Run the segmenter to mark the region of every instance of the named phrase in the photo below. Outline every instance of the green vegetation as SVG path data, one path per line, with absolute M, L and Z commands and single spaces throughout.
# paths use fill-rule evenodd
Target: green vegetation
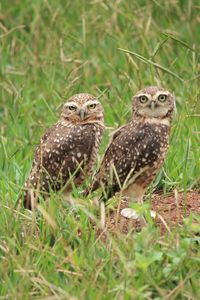
M 87 1 L 55 1 L 51 0 L 21 1 L 12 1 L 1 0 L 0 5 L 0 185 L 0 299 L 183 299 L 200 299 L 200 256 L 198 231 L 200 220 L 198 216 L 192 215 L 186 219 L 183 227 L 174 229 L 162 237 L 155 226 L 151 224 L 139 233 L 126 235 L 109 233 L 106 242 L 97 237 L 87 217 L 98 219 L 98 210 L 90 199 L 77 200 L 76 208 L 70 207 L 59 194 L 53 195 L 48 203 L 42 204 L 39 212 L 31 213 L 15 206 L 19 192 L 30 169 L 34 149 L 46 127 L 51 126 L 56 120 L 61 104 L 71 95 L 78 92 L 89 92 L 100 97 L 105 109 L 105 122 L 109 128 L 105 134 L 100 153 L 102 154 L 107 144 L 109 129 L 117 127 L 129 120 L 131 111 L 131 97 L 140 88 L 147 85 L 159 84 L 174 92 L 176 96 L 177 112 L 174 117 L 170 148 L 166 162 L 154 184 L 166 192 L 175 188 L 179 190 L 199 189 L 200 182 L 200 8 L 198 0 L 111 1 L 107 0 Z

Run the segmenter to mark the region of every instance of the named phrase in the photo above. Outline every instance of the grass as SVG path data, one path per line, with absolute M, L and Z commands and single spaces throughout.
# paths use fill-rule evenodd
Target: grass
M 105 122 L 109 129 L 105 135 L 100 152 L 101 156 L 107 144 L 109 131 L 129 121 L 131 110 L 131 97 L 140 88 L 147 85 L 159 84 L 171 90 L 176 96 L 177 112 L 174 117 L 169 152 L 163 169 L 157 177 L 154 184 L 163 188 L 164 192 L 175 189 L 180 190 L 199 189 L 200 184 L 200 40 L 199 1 L 192 0 L 146 1 L 48 1 L 11 1 L 1 0 L 0 5 L 0 116 L 1 123 L 0 146 L 0 299 L 200 299 L 200 272 L 199 230 L 200 218 L 192 214 L 186 219 L 182 228 L 176 228 L 162 237 L 153 224 L 139 233 L 123 235 L 119 232 L 115 235 L 109 233 L 106 242 L 98 238 L 88 220 L 89 216 L 98 220 L 98 210 L 91 200 L 77 200 L 77 206 L 75 210 L 67 205 L 59 194 L 53 195 L 48 203 L 43 203 L 35 215 L 21 208 L 15 210 L 15 204 L 20 190 L 30 170 L 34 148 L 45 129 L 56 121 L 62 103 L 72 94 L 84 91 L 99 96 L 105 109 Z

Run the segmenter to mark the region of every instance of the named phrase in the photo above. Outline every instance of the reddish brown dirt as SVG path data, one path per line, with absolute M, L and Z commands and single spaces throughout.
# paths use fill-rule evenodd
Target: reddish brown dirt
M 187 194 L 183 193 L 172 194 L 165 196 L 156 194 L 152 196 L 151 205 L 151 209 L 154 210 L 157 214 L 155 221 L 156 225 L 160 228 L 162 234 L 163 233 L 170 230 L 172 228 L 183 225 L 183 219 L 188 216 L 193 212 L 200 215 L 200 192 L 188 192 Z M 128 207 L 128 203 L 122 200 L 119 206 L 116 210 L 109 212 L 106 218 L 106 226 L 109 231 L 127 233 L 131 231 L 135 231 L 140 230 L 140 225 L 139 221 L 127 219 L 121 216 L 120 212 L 123 208 Z

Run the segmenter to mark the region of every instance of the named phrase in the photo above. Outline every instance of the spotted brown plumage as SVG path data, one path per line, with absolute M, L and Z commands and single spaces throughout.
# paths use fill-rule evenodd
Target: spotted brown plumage
M 90 175 L 92 168 L 95 163 L 98 150 L 104 128 L 103 119 L 103 109 L 99 101 L 94 96 L 83 93 L 72 96 L 64 106 L 60 118 L 57 123 L 47 130 L 43 137 L 41 138 L 40 143 L 36 149 L 32 168 L 29 176 L 25 184 L 24 205 L 27 208 L 31 209 L 36 205 L 39 195 L 48 195 L 49 191 L 52 190 L 57 191 L 63 188 L 69 192 L 71 188 L 70 180 L 73 180 L 74 185 L 80 185 L 86 176 Z
M 136 94 L 133 98 L 133 116 L 131 122 L 118 129 L 114 134 L 104 156 L 99 169 L 89 190 L 93 191 L 101 187 L 103 191 L 103 199 L 106 200 L 118 192 L 122 192 L 123 195 L 134 201 L 142 202 L 143 197 L 146 189 L 162 166 L 168 147 L 169 136 L 171 125 L 172 114 L 174 107 L 174 98 L 169 92 L 162 88 L 156 87 L 147 87 Z M 130 217 L 130 211 L 126 210 L 127 213 L 121 214 L 126 217 Z

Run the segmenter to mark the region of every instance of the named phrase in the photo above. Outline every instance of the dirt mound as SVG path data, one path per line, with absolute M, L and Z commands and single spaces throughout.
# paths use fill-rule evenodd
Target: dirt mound
M 161 229 L 161 233 L 168 231 L 172 228 L 183 224 L 183 219 L 188 216 L 193 212 L 200 215 L 200 192 L 190 192 L 186 193 L 181 193 L 173 194 L 166 196 L 155 194 L 152 196 L 151 205 L 151 209 L 157 213 L 157 216 L 155 220 L 157 226 Z M 108 230 L 115 231 L 119 231 L 126 233 L 131 230 L 133 231 L 140 230 L 140 222 L 138 221 L 127 219 L 121 216 L 120 212 L 123 208 L 128 207 L 128 203 L 125 201 L 121 201 L 120 205 L 116 210 L 109 213 L 106 219 L 106 226 Z

